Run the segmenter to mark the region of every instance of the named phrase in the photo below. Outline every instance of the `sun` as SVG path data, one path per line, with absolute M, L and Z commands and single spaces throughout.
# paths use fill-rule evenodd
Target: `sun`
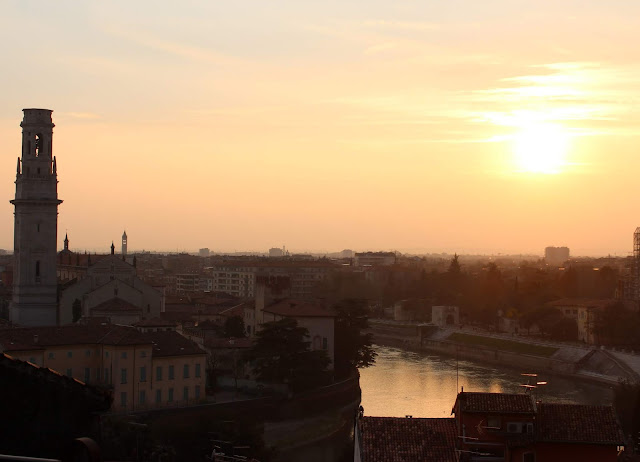
M 558 125 L 543 123 L 535 123 L 527 126 L 514 135 L 514 151 L 518 170 L 523 172 L 545 174 L 556 174 L 561 172 L 566 165 L 566 156 L 569 148 L 570 136 L 564 128 Z

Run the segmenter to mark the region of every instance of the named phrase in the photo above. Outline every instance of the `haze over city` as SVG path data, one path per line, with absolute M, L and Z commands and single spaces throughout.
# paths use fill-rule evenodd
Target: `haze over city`
M 126 229 L 132 249 L 162 250 L 263 251 L 283 244 L 293 251 L 321 251 L 394 249 L 411 252 L 506 253 L 541 253 L 547 245 L 569 245 L 573 255 L 629 254 L 636 225 L 638 153 L 640 51 L 637 46 L 640 4 L 627 1 L 540 2 L 499 0 L 483 2 L 288 2 L 190 3 L 186 6 L 165 2 L 4 2 L 0 25 L 1 52 L 0 138 L 2 143 L 0 248 L 13 249 L 12 204 L 16 159 L 21 153 L 21 108 L 54 108 L 55 136 L 53 152 L 58 158 L 59 198 L 58 242 L 68 231 L 72 249 L 105 251 Z

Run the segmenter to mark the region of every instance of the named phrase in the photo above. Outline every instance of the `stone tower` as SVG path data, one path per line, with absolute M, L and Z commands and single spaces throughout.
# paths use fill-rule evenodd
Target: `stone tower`
M 57 324 L 57 288 L 56 261 L 58 205 L 63 202 L 57 196 L 57 182 L 56 160 L 52 153 L 52 137 L 54 125 L 51 116 L 52 111 L 44 109 L 23 109 L 24 117 L 22 123 L 22 155 L 17 164 L 16 189 L 15 199 L 10 202 L 15 206 L 14 237 L 14 261 L 13 298 L 11 306 L 11 319 L 13 323 L 25 326 L 44 326 Z
M 121 252 L 124 259 L 125 257 L 126 259 L 127 251 L 127 238 L 126 229 L 123 233 L 122 238 Z

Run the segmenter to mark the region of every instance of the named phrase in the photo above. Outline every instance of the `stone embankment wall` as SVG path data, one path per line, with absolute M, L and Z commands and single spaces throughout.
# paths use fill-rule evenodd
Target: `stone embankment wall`
M 611 354 L 605 351 L 600 351 L 587 347 L 559 347 L 559 351 L 550 357 L 538 356 L 501 350 L 494 348 L 451 341 L 437 328 L 389 322 L 377 322 L 374 320 L 370 322 L 370 330 L 377 344 L 396 347 L 414 351 L 423 351 L 508 367 L 512 367 L 521 370 L 542 371 L 609 384 L 616 384 L 622 381 L 638 382 L 639 375 L 621 361 L 615 361 Z M 536 343 L 518 337 L 517 342 L 528 343 Z M 482 336 L 482 333 L 474 332 L 473 335 Z
M 184 426 L 187 422 L 193 426 L 192 432 L 205 431 L 204 437 L 208 437 L 203 422 L 214 421 L 241 421 L 248 418 L 254 423 L 262 427 L 265 446 L 274 448 L 275 452 L 274 461 L 307 462 L 339 460 L 347 445 L 352 444 L 353 423 L 361 401 L 361 391 L 359 383 L 359 374 L 355 373 L 349 379 L 286 398 L 274 396 L 218 403 L 210 403 L 194 406 L 146 411 L 128 414 L 125 419 L 141 421 L 151 427 L 155 426 L 168 428 Z M 109 419 L 122 419 L 120 415 L 105 416 Z M 315 453 L 323 455 L 320 459 L 312 457 Z

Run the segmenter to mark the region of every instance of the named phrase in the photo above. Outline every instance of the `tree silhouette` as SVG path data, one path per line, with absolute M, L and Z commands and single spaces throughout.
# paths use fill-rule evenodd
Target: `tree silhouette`
M 247 359 L 252 360 L 258 381 L 273 383 L 287 383 L 293 391 L 300 391 L 324 384 L 328 376 L 326 369 L 331 362 L 325 350 L 310 350 L 310 343 L 307 339 L 309 335 L 308 330 L 303 327 L 299 327 L 296 320 L 291 318 L 285 318 L 280 320 L 263 324 L 262 329 L 256 333 L 256 342 L 247 353 Z

